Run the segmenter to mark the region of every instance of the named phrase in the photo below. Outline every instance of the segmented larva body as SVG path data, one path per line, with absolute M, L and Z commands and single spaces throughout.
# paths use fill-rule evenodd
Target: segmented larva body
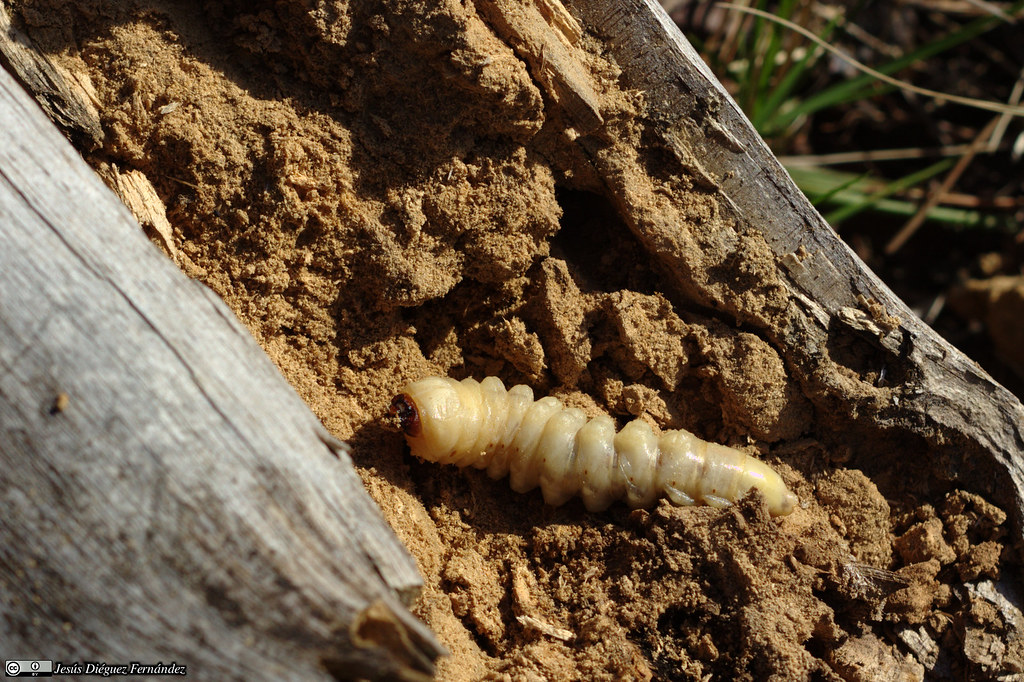
M 703 503 L 718 507 L 729 506 L 755 486 L 762 492 L 772 515 L 789 514 L 798 502 L 775 470 L 735 449 L 705 441 L 683 429 L 656 433 L 642 420 L 632 421 L 616 434 L 614 421 L 606 414 L 589 420 L 580 409 L 566 407 L 553 396 L 534 401 L 532 389 L 521 384 L 507 390 L 499 379 L 490 376 L 482 381 L 431 377 L 407 385 L 392 403 L 391 412 L 399 417 L 412 454 L 427 461 L 486 469 L 492 479 L 509 475 L 512 489 L 524 493 L 539 485 L 546 503 L 557 506 L 578 493 L 589 511 L 601 511 L 620 498 L 633 508 L 649 507 L 662 495 L 679 506 Z

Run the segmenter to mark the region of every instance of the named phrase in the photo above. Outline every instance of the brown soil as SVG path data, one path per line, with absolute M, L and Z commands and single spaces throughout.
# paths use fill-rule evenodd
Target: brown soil
M 526 67 L 470 3 L 391 0 L 380 2 L 137 2 L 24 0 L 16 5 L 29 34 L 69 68 L 92 78 L 107 140 L 87 157 L 98 168 L 142 171 L 166 204 L 180 267 L 224 297 L 330 431 L 349 442 L 368 490 L 419 563 L 426 587 L 414 608 L 452 652 L 439 666 L 438 679 L 672 679 L 725 678 L 918 679 L 925 675 L 981 677 L 1022 671 L 1022 618 L 991 588 L 1014 559 L 1007 544 L 1005 514 L 978 496 L 952 489 L 922 500 L 843 465 L 861 434 L 846 449 L 823 446 L 813 404 L 788 377 L 784 361 L 764 339 L 716 319 L 683 292 L 671 291 L 612 208 Z M 481 474 L 415 462 L 384 418 L 390 399 L 405 382 L 428 375 L 501 377 L 593 412 L 607 410 L 623 422 L 635 416 L 742 448 L 775 465 L 804 503 L 792 516 L 772 520 L 755 496 L 730 509 L 656 507 L 589 514 L 577 500 L 555 510 Z M 596 37 L 584 36 L 594 82 L 614 106 L 623 135 L 642 135 Z M 636 195 L 653 221 L 662 202 L 676 201 L 712 234 L 717 218 L 705 195 L 683 192 L 666 177 L 663 194 Z M 752 305 L 770 306 L 771 288 L 751 287 Z M 738 247 L 756 256 L 756 242 Z M 754 264 L 742 276 L 760 276 Z
M 1008 276 L 1004 275 L 968 281 L 961 287 L 954 291 L 950 299 L 950 304 L 962 318 L 972 321 L 982 322 L 987 330 L 999 359 L 1007 365 L 1020 379 L 1024 380 L 1024 287 L 1024 276 Z

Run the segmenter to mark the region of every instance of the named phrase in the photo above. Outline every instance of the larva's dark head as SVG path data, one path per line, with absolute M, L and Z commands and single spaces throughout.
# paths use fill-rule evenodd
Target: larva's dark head
M 406 435 L 414 438 L 420 436 L 422 432 L 422 425 L 420 419 L 419 412 L 413 399 L 407 393 L 402 393 L 395 396 L 390 406 L 389 413 L 393 416 L 397 416 L 399 420 L 401 428 Z
M 455 454 L 459 453 L 457 446 L 465 432 L 463 425 L 467 418 L 467 408 L 460 396 L 461 383 L 442 377 L 428 377 L 404 386 L 400 394 L 392 401 L 391 412 L 399 419 L 412 453 L 416 456 L 429 461 L 446 462 Z M 474 421 L 477 411 L 469 409 L 470 422 L 477 423 L 478 419 Z

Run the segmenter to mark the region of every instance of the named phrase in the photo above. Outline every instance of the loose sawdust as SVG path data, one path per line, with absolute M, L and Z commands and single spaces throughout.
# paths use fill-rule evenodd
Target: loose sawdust
M 394 0 L 379 2 L 139 2 L 26 0 L 16 5 L 33 38 L 95 84 L 106 133 L 105 146 L 88 157 L 99 169 L 143 172 L 165 203 L 180 266 L 224 297 L 332 433 L 349 441 L 368 490 L 419 563 L 426 585 L 415 609 L 453 653 L 438 666 L 442 680 L 805 678 L 858 680 L 919 679 L 925 674 L 976 677 L 1022 671 L 1022 621 L 992 587 L 1010 558 L 1003 513 L 979 497 L 955 490 L 928 502 L 894 494 L 901 486 L 841 465 L 858 444 L 827 448 L 815 438 L 816 426 L 830 417 L 788 377 L 785 362 L 764 338 L 730 327 L 681 292 L 668 290 L 645 250 L 621 223 L 522 62 L 467 2 Z M 728 510 L 668 507 L 588 514 L 577 500 L 555 510 L 481 475 L 414 462 L 381 417 L 402 383 L 429 374 L 502 378 L 625 421 L 635 416 L 742 448 L 775 464 L 805 504 L 792 515 L 773 521 L 755 496 Z M 662 189 L 645 195 L 640 177 L 622 177 L 648 219 L 657 221 L 660 201 L 685 206 L 694 223 L 691 246 L 714 248 L 716 213 L 707 198 L 666 175 Z M 735 252 L 751 254 L 734 273 L 750 279 L 750 305 L 773 305 L 756 246 L 747 235 Z M 616 68 L 602 61 L 596 38 L 586 36 L 596 83 L 614 100 Z M 643 134 L 629 116 L 641 104 L 626 93 L 612 103 L 625 131 Z M 645 160 L 647 173 L 660 178 L 657 158 Z

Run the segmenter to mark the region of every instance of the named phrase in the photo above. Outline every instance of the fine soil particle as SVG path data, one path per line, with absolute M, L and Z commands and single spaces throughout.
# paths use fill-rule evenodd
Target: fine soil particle
M 437 669 L 440 680 L 631 679 L 921 679 L 924 675 L 974 677 L 1021 673 L 1024 619 L 1003 596 L 1007 567 L 1016 566 L 1002 510 L 960 489 L 919 500 L 893 481 L 843 467 L 861 434 L 846 448 L 822 445 L 817 425 L 828 419 L 788 376 L 785 360 L 768 341 L 711 314 L 716 281 L 691 292 L 673 290 L 600 192 L 600 184 L 565 133 L 565 125 L 518 55 L 471 2 L 398 0 L 375 2 L 217 2 L 24 0 L 15 7 L 29 35 L 70 70 L 91 79 L 101 111 L 106 142 L 86 158 L 105 174 L 143 172 L 166 206 L 177 263 L 224 298 L 327 427 L 350 444 L 368 491 L 418 562 L 426 586 L 414 609 L 452 652 Z M 384 418 L 391 398 L 407 382 L 430 374 L 521 382 L 593 414 L 606 410 L 623 423 L 636 417 L 740 448 L 775 465 L 803 503 L 792 515 L 773 520 L 756 494 L 727 510 L 670 507 L 587 513 L 579 501 L 547 508 L 537 492 L 520 496 L 482 474 L 416 462 Z M 749 308 L 770 309 L 779 295 L 756 235 L 719 245 L 714 204 L 647 159 L 643 171 L 663 185 L 650 193 L 624 171 L 619 177 L 641 220 L 657 221 L 665 201 L 681 207 L 707 231 L 688 233 L 685 243 L 710 259 L 729 250 L 722 272 L 749 279 Z M 585 63 L 622 136 L 642 136 L 631 94 L 618 91 L 616 66 L 603 59 L 598 37 L 582 35 Z

